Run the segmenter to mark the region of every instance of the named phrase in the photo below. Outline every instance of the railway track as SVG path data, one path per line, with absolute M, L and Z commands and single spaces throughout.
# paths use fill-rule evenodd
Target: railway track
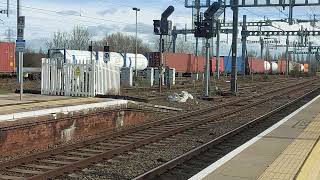
M 153 91 L 158 91 L 159 88 L 157 87 L 138 87 L 136 88 L 123 88 L 122 90 L 122 94 L 135 93 Z M 189 83 L 190 84 L 180 85 L 176 84 L 178 85 L 173 86 L 171 90 L 177 90 L 190 89 L 194 89 L 194 85 Z M 219 82 L 221 81 L 217 82 L 217 84 L 220 88 L 220 86 L 225 89 L 226 88 L 228 88 L 228 84 L 224 83 L 226 82 Z M 252 87 L 252 83 L 244 83 L 246 82 L 240 84 L 241 89 L 242 88 L 247 87 Z M 274 81 L 260 82 L 259 81 L 255 84 L 267 85 L 266 84 L 274 83 Z M 202 88 L 203 84 L 201 81 L 196 83 L 196 88 Z M 287 79 L 276 80 L 277 83 L 282 82 L 286 82 L 289 80 Z M 163 90 L 171 91 L 167 88 L 167 86 L 163 86 Z M 189 80 L 189 82 L 191 81 L 193 80 Z
M 249 91 L 256 90 L 260 89 L 259 90 L 264 87 L 278 85 L 280 85 L 284 83 L 294 83 L 297 81 L 295 80 L 289 80 L 283 79 L 285 80 L 282 80 L 274 82 L 275 81 L 269 82 L 258 82 L 253 85 L 252 83 L 244 83 L 239 85 L 239 91 L 244 91 L 251 90 Z M 154 100 L 166 99 L 169 93 L 174 91 L 170 90 L 165 93 L 154 92 L 156 93 L 150 95 L 146 94 L 142 94 L 145 96 L 147 96 L 147 98 L 142 98 L 146 101 L 145 102 L 155 101 Z M 190 93 L 201 96 L 202 94 L 202 86 L 198 86 L 195 88 L 192 86 L 180 86 L 175 89 L 175 90 L 179 90 L 179 89 L 187 91 Z M 217 87 L 219 87 L 220 91 L 223 92 L 228 92 L 229 90 L 229 84 L 223 83 L 217 83 Z
M 21 178 L 38 179 L 45 179 L 60 176 L 78 170 L 96 162 L 103 160 L 110 159 L 116 155 L 160 140 L 185 131 L 191 128 L 212 122 L 220 118 L 225 117 L 233 113 L 240 112 L 244 110 L 287 93 L 297 91 L 302 88 L 315 83 L 311 80 L 306 82 L 300 83 L 283 88 L 276 89 L 254 96 L 228 102 L 221 105 L 176 116 L 142 125 L 134 128 L 106 135 L 89 141 L 63 147 L 38 154 L 32 155 L 19 159 L 0 164 L 0 179 L 17 179 Z
M 292 112 L 311 100 L 318 95 L 320 91 L 317 86 L 316 88 L 303 95 L 298 97 L 291 101 L 241 126 L 218 137 L 188 152 L 145 173 L 133 179 L 135 180 L 156 179 L 163 180 L 168 179 L 172 180 L 179 179 L 187 179 L 191 177 L 221 158 L 233 150 L 245 143 L 285 117 Z

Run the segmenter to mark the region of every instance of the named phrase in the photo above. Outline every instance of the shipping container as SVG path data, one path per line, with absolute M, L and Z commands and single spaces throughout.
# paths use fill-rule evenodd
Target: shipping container
M 265 61 L 263 60 L 251 57 L 249 57 L 248 60 L 249 68 L 251 72 L 255 74 L 256 73 L 264 73 L 266 72 L 266 68 L 264 64 Z
M 307 73 L 309 72 L 309 64 L 304 64 L 304 72 Z
M 278 73 L 278 64 L 276 62 L 272 62 L 270 63 L 271 67 L 270 66 L 271 73 L 275 74 Z
M 226 56 L 224 58 L 224 72 L 227 73 L 231 73 L 232 59 L 232 57 Z M 237 57 L 237 72 L 238 74 L 242 74 L 243 70 L 243 66 L 242 59 L 241 57 Z
M 192 67 L 192 57 L 190 54 L 174 53 L 165 53 L 163 54 L 164 58 L 164 64 L 165 66 L 169 66 L 171 68 L 175 68 L 177 73 L 178 72 L 184 73 L 187 71 L 191 71 Z
M 211 72 L 212 74 L 215 73 L 216 69 L 216 64 L 217 60 L 216 62 L 216 57 L 215 57 L 211 59 Z M 222 57 L 220 57 L 219 62 L 219 69 L 220 73 L 224 73 L 224 58 Z
M 204 72 L 205 59 L 201 56 L 196 57 L 196 56 L 190 54 L 178 53 L 164 53 L 164 62 L 165 66 L 169 66 L 171 68 L 175 68 L 177 73 L 189 73 Z
M 304 64 L 299 64 L 300 66 L 300 70 L 299 68 L 300 72 L 304 72 Z
M 286 72 L 286 61 L 284 60 L 278 60 L 278 73 L 283 74 L 287 73 Z M 296 63 L 292 62 L 289 62 L 289 72 L 293 71 Z
M 205 58 L 202 56 L 196 56 L 192 55 L 195 60 L 195 63 L 193 67 L 194 67 L 192 73 L 196 73 L 199 72 L 203 73 L 205 68 Z M 209 64 L 210 66 L 210 61 Z
M 4 42 L 0 42 L 0 73 L 11 73 L 15 72 L 15 43 Z
M 284 60 L 278 60 L 278 73 L 281 74 L 285 74 L 286 70 L 286 61 Z

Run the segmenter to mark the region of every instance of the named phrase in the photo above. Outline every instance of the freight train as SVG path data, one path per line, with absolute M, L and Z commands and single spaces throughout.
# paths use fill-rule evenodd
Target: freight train
M 15 43 L 7 42 L 0 42 L 0 75 L 3 74 L 11 74 L 15 73 L 16 69 L 15 71 L 16 64 L 15 66 Z
M 104 52 L 95 52 L 87 51 L 76 50 L 60 49 L 53 49 L 49 51 L 49 58 L 53 58 L 65 63 L 75 63 L 80 64 L 89 63 L 93 60 L 97 62 L 98 63 L 106 63 L 122 68 L 126 67 L 135 69 L 136 66 L 138 71 L 143 70 L 147 68 L 148 66 L 148 62 L 147 58 L 143 55 L 141 54 L 137 54 L 137 61 L 135 58 L 135 54 L 131 53 L 124 53 L 111 52 L 107 55 L 109 56 L 106 62 L 104 56 Z M 134 64 L 137 63 L 137 65 Z
M 175 68 L 177 73 L 183 73 L 187 74 L 198 73 L 203 73 L 205 65 L 205 58 L 201 56 L 197 57 L 191 54 L 177 53 L 164 53 L 163 56 L 165 66 L 169 66 L 171 68 Z M 243 74 L 243 71 L 250 72 L 256 74 L 262 74 L 266 73 L 275 74 L 285 74 L 286 60 L 281 60 L 268 62 L 258 58 L 249 57 L 244 65 L 242 62 L 242 58 L 238 56 L 237 61 L 237 71 L 239 74 Z M 219 58 L 219 67 L 220 73 L 229 74 L 231 73 L 231 69 L 232 61 L 231 57 L 225 56 Z M 160 63 L 160 52 L 152 52 L 147 54 L 148 59 L 150 67 L 159 67 Z M 301 72 L 308 72 L 308 64 L 301 64 L 294 62 L 289 62 L 289 71 L 297 70 Z M 210 70 L 211 74 L 214 74 L 216 70 L 216 63 L 217 59 L 215 57 L 210 59 Z

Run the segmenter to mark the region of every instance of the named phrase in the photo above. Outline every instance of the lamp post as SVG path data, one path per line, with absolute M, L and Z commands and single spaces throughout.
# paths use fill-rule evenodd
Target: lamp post
M 140 9 L 135 7 L 134 6 L 133 10 L 136 11 L 136 28 L 135 43 L 135 79 L 137 79 L 137 74 L 138 76 L 137 71 L 137 48 L 138 44 L 137 40 L 138 28 L 138 11 L 140 11 Z

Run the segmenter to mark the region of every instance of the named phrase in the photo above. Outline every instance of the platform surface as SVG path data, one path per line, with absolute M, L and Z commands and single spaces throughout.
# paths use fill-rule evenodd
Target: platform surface
M 76 97 L 56 96 L 52 96 L 29 94 L 24 94 L 21 102 L 18 94 L 2 94 L 0 97 L 0 122 L 2 121 L 15 119 L 23 117 L 28 117 L 39 114 L 38 115 L 77 110 L 92 108 L 102 108 L 108 106 L 126 105 L 128 101 L 124 100 L 118 100 L 106 98 L 88 98 Z
M 320 133 L 320 95 L 312 101 L 285 118 L 281 121 L 256 137 L 227 155 L 202 171 L 190 179 L 194 180 L 198 179 L 213 180 L 252 180 L 256 179 L 263 180 L 273 180 L 306 179 L 320 179 L 320 145 L 319 141 Z

